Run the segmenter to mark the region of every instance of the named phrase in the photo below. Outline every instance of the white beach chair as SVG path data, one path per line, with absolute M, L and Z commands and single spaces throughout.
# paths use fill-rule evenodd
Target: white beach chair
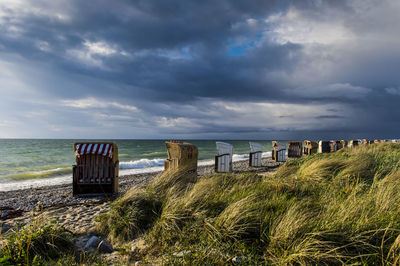
M 255 142 L 249 142 L 251 153 L 250 151 L 249 160 L 249 166 L 254 167 L 261 167 L 262 165 L 262 148 L 263 148 L 262 144 Z
M 231 144 L 223 142 L 216 142 L 216 143 L 218 154 L 215 158 L 215 171 L 218 172 L 232 172 L 232 168 L 233 146 Z

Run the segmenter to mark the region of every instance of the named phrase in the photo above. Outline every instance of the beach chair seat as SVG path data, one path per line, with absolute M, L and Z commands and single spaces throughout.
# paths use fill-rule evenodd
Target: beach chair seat
M 337 151 L 337 144 L 335 140 L 331 140 L 329 143 L 330 148 L 330 152 L 332 152 L 332 153 Z
M 323 140 L 319 141 L 318 146 L 318 153 L 330 153 L 331 151 L 330 141 L 321 141 Z
M 349 147 L 352 148 L 358 146 L 359 146 L 359 141 L 357 140 L 350 140 L 350 142 Z
M 74 144 L 74 150 L 76 157 L 76 165 L 73 166 L 73 195 L 94 195 L 113 194 L 118 192 L 118 170 L 119 166 L 118 155 L 118 149 L 116 144 L 108 142 L 82 142 Z
M 342 148 L 344 148 L 348 147 L 348 141 L 346 140 L 340 140 L 340 141 Z
M 192 144 L 185 142 L 169 141 L 165 143 L 167 151 L 168 157 L 165 161 L 164 165 L 165 167 L 165 171 L 178 171 L 182 170 L 189 174 L 197 174 L 198 156 L 198 150 L 196 146 Z
M 342 142 L 343 141 L 337 140 L 335 142 L 336 147 L 336 151 L 340 150 L 340 149 L 344 148 L 344 146 Z
M 309 155 L 314 154 L 318 152 L 318 143 L 313 141 L 307 140 L 305 140 L 304 143 L 304 153 L 305 155 Z
M 290 141 L 288 144 L 288 155 L 286 155 L 290 158 L 297 158 L 302 156 L 302 142 L 296 141 Z
M 215 172 L 232 172 L 232 163 L 233 151 L 233 147 L 231 144 L 223 142 L 216 142 L 217 150 L 218 154 L 215 158 Z
M 252 167 L 261 167 L 262 165 L 262 148 L 263 148 L 262 144 L 255 142 L 249 142 L 250 147 L 249 162 L 249 166 Z
M 272 148 L 273 146 L 272 155 L 272 160 L 274 160 L 276 162 L 285 162 L 286 160 L 286 145 L 284 144 L 282 144 L 277 141 L 272 141 Z

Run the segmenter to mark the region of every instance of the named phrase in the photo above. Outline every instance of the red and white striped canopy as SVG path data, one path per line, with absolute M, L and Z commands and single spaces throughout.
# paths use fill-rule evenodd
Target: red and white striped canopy
M 81 144 L 76 144 L 76 155 L 81 156 L 79 155 L 88 154 L 96 154 L 109 157 L 112 158 L 113 154 L 113 146 L 112 144 L 108 144 L 102 143 L 103 144 L 95 143 L 85 143 Z

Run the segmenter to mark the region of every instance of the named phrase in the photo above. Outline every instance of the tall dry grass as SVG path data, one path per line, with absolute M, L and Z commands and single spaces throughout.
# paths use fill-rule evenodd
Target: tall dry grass
M 244 264 L 279 264 L 300 265 L 321 264 L 325 265 L 340 264 L 400 264 L 400 144 L 377 144 L 342 150 L 333 154 L 318 154 L 287 162 L 273 176 L 263 177 L 253 173 L 231 174 L 220 174 L 196 179 L 177 173 L 168 173 L 160 176 L 149 186 L 138 192 L 131 192 L 126 196 L 129 200 L 123 198 L 116 202 L 111 212 L 114 223 L 120 220 L 131 223 L 128 231 L 122 233 L 128 241 L 142 233 L 148 245 L 147 256 L 158 257 L 158 262 L 176 264 L 221 264 L 230 263 L 233 257 L 239 257 Z M 149 222 L 145 225 L 138 220 L 132 219 L 138 213 L 144 213 Z M 119 236 L 109 228 L 103 232 L 109 233 L 112 238 Z M 185 250 L 184 256 L 178 257 L 173 254 Z M 123 215 L 127 209 L 133 210 L 129 216 Z M 150 199 L 151 205 L 142 203 L 144 199 Z

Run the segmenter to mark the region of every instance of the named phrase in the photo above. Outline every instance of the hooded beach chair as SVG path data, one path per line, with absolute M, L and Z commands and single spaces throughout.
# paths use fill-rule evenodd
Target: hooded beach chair
M 321 141 L 323 140 L 319 141 L 318 149 L 318 153 L 329 153 L 331 152 L 330 141 Z
M 337 144 L 335 140 L 331 140 L 330 142 L 329 140 L 330 152 L 336 152 L 338 148 L 337 145 Z
M 318 152 L 318 143 L 313 141 L 305 140 L 304 143 L 304 154 L 306 155 L 310 155 Z
M 350 140 L 349 147 L 352 148 L 358 146 L 359 146 L 359 141 L 357 140 Z
M 363 144 L 369 145 L 370 144 L 374 144 L 374 141 L 372 140 L 363 139 Z
M 119 167 L 118 154 L 118 149 L 116 144 L 112 142 L 80 142 L 74 144 L 74 150 L 76 158 L 76 165 L 73 166 L 73 195 L 110 195 L 118 192 L 118 171 Z
M 341 140 L 337 140 L 335 141 L 336 145 L 336 151 L 337 151 L 345 147 L 342 141 Z
M 272 146 L 273 148 L 272 153 L 272 160 L 276 161 L 277 162 L 285 162 L 286 160 L 286 145 L 284 144 L 282 144 L 277 141 L 272 141 Z
M 232 172 L 232 163 L 233 151 L 233 147 L 231 144 L 223 142 L 216 142 L 217 150 L 218 154 L 215 158 L 215 171 L 218 172 Z
M 190 143 L 184 142 L 170 141 L 165 142 L 167 151 L 168 157 L 165 161 L 165 171 L 183 171 L 188 174 L 197 174 L 198 156 L 198 150 L 196 146 Z
M 262 165 L 262 148 L 263 148 L 262 144 L 255 142 L 249 142 L 250 148 L 249 162 L 249 166 L 254 167 L 261 167 Z
M 348 141 L 346 140 L 340 140 L 340 141 L 342 148 L 344 148 L 348 147 Z
M 296 141 L 290 141 L 288 144 L 288 157 L 291 158 L 298 158 L 302 156 L 302 142 Z

